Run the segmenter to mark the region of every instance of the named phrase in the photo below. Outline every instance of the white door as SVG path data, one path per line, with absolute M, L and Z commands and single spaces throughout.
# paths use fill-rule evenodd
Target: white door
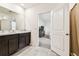
M 54 10 L 52 13 L 51 23 L 52 21 L 52 28 L 51 32 L 52 30 L 51 35 L 51 49 L 57 53 L 57 54 L 61 55 L 65 55 L 65 56 L 69 55 L 69 22 L 68 13 L 68 9 L 66 8 L 61 8 L 57 10 Z

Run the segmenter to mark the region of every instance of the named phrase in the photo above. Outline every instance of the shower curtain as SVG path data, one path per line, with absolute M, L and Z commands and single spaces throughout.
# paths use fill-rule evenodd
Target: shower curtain
M 70 13 L 70 35 L 71 33 L 70 38 L 70 51 L 71 55 L 78 55 L 79 57 L 79 4 L 75 4 L 75 5 L 72 9 Z

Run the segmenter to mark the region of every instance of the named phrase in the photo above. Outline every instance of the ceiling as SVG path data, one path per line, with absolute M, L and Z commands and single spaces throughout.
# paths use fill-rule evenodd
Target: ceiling
M 46 4 L 51 5 L 53 6 L 51 7 L 56 7 L 54 8 L 59 7 L 65 4 L 63 3 L 14 3 L 17 5 L 21 7 L 26 9 L 29 8 L 34 7 L 38 5 L 48 5 Z
M 16 3 L 17 5 L 23 8 L 27 8 L 25 9 L 29 8 L 39 5 L 41 3 Z

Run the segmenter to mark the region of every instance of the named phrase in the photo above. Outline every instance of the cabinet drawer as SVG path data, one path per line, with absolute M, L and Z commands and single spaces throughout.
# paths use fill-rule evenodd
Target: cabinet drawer
M 15 35 L 6 35 L 5 38 L 10 39 L 14 38 L 18 38 L 18 34 L 13 34 Z
M 0 40 L 4 40 L 5 38 L 5 36 L 0 36 Z
M 21 37 L 27 36 L 26 35 L 26 33 L 23 33 L 18 35 Z

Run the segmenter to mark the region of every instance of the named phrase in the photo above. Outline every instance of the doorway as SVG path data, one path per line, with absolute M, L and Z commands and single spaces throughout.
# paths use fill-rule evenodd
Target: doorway
M 51 44 L 50 33 L 50 26 L 51 22 L 50 24 L 51 20 L 51 12 L 44 12 L 46 13 L 41 13 L 37 16 L 39 16 L 38 24 L 39 30 L 39 46 L 42 47 L 50 49 L 51 48 Z

